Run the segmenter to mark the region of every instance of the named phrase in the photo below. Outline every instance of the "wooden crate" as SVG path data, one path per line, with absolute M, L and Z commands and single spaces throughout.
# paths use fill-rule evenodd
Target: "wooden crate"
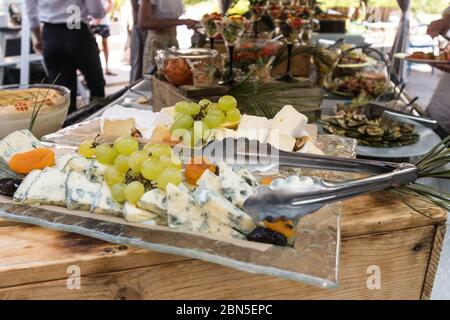
M 267 276 L 252 274 L 197 260 L 111 244 L 78 235 L 48 230 L 35 226 L 19 224 L 0 220 L 0 299 L 248 299 L 429 299 L 431 293 L 445 233 L 446 212 L 429 204 L 415 199 L 407 199 L 408 204 L 429 215 L 432 219 L 423 216 L 389 193 L 381 192 L 360 197 L 344 202 L 342 222 L 342 236 L 341 265 L 339 274 L 340 288 L 335 290 L 320 289 L 292 281 Z M 81 272 L 80 289 L 67 289 L 68 268 L 76 266 Z M 366 286 L 372 271 L 378 267 L 381 273 L 381 288 L 371 290 Z
M 152 103 L 154 110 L 158 111 L 162 108 L 171 106 L 180 101 L 198 101 L 205 98 L 215 101 L 221 96 L 226 94 L 229 89 L 224 86 L 217 86 L 205 88 L 201 88 L 193 86 L 185 86 L 175 87 L 166 81 L 153 77 L 151 81 L 152 83 L 152 95 L 153 93 Z M 304 91 L 305 96 L 314 96 L 308 101 L 307 108 L 293 104 L 297 108 L 308 111 L 302 111 L 309 119 L 316 119 L 320 118 L 321 111 L 320 106 L 323 98 L 323 94 L 321 88 L 314 88 L 310 79 L 306 78 L 300 78 L 294 89 L 296 93 Z M 242 110 L 246 113 L 252 114 L 252 110 Z

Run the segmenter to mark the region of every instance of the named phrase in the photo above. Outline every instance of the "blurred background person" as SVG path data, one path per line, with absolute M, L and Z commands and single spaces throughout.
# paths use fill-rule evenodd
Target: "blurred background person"
M 92 26 L 91 24 L 91 29 L 94 35 L 99 35 L 102 39 L 102 50 L 104 55 L 105 61 L 105 74 L 111 76 L 118 76 L 109 69 L 109 48 L 108 39 L 111 35 L 110 26 L 110 15 L 114 5 L 113 0 L 102 0 L 105 10 L 105 16 L 101 19 L 94 19 Z
M 77 69 L 83 73 L 92 99 L 105 97 L 105 81 L 103 75 L 98 46 L 88 26 L 89 17 L 100 19 L 104 17 L 105 11 L 101 0 L 25 0 L 26 11 L 35 40 L 34 49 L 38 52 L 42 52 L 49 81 L 66 87 L 71 90 L 71 102 L 69 112 L 76 111 L 77 83 Z M 80 9 L 80 29 L 73 17 L 78 13 L 76 7 Z
M 143 72 L 148 74 L 155 66 L 155 59 L 156 51 L 160 49 L 167 49 L 173 46 L 178 47 L 177 34 L 176 26 L 184 25 L 193 30 L 199 22 L 191 19 L 179 19 L 184 12 L 184 6 L 181 0 L 141 0 L 139 11 L 139 27 L 143 30 L 147 30 L 147 36 L 144 47 Z
M 131 67 L 130 76 L 130 82 L 134 82 L 142 78 L 143 72 L 143 56 L 145 43 L 147 36 L 147 31 L 140 29 L 138 22 L 139 12 L 140 0 L 131 0 L 132 12 L 132 27 L 130 37 L 130 63 Z
M 444 72 L 435 90 L 431 100 L 426 110 L 431 117 L 439 122 L 441 127 L 445 130 L 447 134 L 450 134 L 450 65 L 442 64 L 437 64 L 433 66 Z M 428 27 L 427 34 L 434 38 L 440 35 L 446 35 L 450 28 L 450 7 L 443 12 L 443 17 L 432 22 Z

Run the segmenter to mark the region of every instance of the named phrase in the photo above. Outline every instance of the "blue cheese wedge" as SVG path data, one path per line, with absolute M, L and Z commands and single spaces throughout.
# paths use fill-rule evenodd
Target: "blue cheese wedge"
M 137 203 L 137 207 L 151 212 L 160 216 L 167 216 L 167 197 L 166 192 L 159 189 L 154 189 L 145 193 L 142 197 Z
M 126 221 L 133 223 L 143 223 L 149 221 L 155 221 L 155 223 L 158 216 L 148 211 L 139 208 L 132 204 L 128 202 L 126 202 L 123 209 L 123 215 Z
M 22 182 L 19 187 L 16 191 L 14 195 L 14 201 L 18 202 L 22 202 L 26 199 L 26 195 L 31 186 L 37 179 L 41 173 L 43 171 L 39 170 L 34 170 L 28 174 Z
M 104 179 L 104 174 L 106 170 L 107 166 L 106 166 L 102 164 L 97 161 L 92 161 L 90 165 L 86 170 L 86 174 L 92 182 L 102 183 Z
M 40 148 L 44 147 L 40 141 L 28 130 L 25 129 L 23 130 L 16 131 L 10 134 L 0 141 L 0 158 L 7 162 L 16 154 L 25 152 L 33 149 Z
M 259 187 L 260 184 L 258 182 L 256 178 L 247 168 L 243 167 L 237 171 L 237 174 L 243 178 L 251 187 L 255 188 Z
M 75 172 L 86 174 L 88 171 L 93 162 L 93 160 L 88 159 L 81 156 L 77 156 L 69 160 L 66 165 L 64 169 L 66 172 L 73 171 L 77 171 Z
M 244 236 L 240 233 L 224 224 L 214 217 L 207 210 L 200 207 L 191 195 L 171 184 L 167 186 L 168 208 L 168 223 L 169 227 L 183 231 L 190 231 L 226 237 L 237 238 L 242 239 Z
M 123 207 L 119 202 L 115 201 L 111 194 L 109 186 L 104 182 L 103 182 L 99 192 L 98 193 L 95 198 L 91 208 L 91 212 L 98 214 L 122 216 L 123 212 Z
M 197 182 L 198 186 L 203 188 L 212 190 L 217 192 L 221 192 L 221 182 L 220 178 L 209 170 L 206 170 Z
M 243 211 L 239 209 L 226 199 L 220 194 L 213 191 L 201 188 L 198 188 L 193 195 L 195 199 L 201 206 L 204 211 L 210 213 L 210 215 L 214 217 L 222 223 L 245 234 L 251 233 L 254 229 L 255 225 L 251 217 Z
M 79 157 L 79 155 L 75 153 L 68 153 L 70 154 L 66 154 L 55 159 L 55 163 L 54 167 L 60 170 L 64 170 L 69 161 L 73 159 L 74 158 Z
M 21 203 L 30 204 L 37 204 L 46 205 L 65 206 L 66 204 L 66 197 L 65 193 L 66 189 L 65 184 L 67 177 L 67 173 L 61 171 L 55 168 L 48 168 L 41 172 L 35 181 L 31 185 Z
M 244 203 L 247 198 L 253 195 L 254 191 L 253 187 L 248 184 L 243 177 L 240 176 L 232 170 L 228 165 L 222 164 L 219 171 L 219 177 L 221 184 L 221 192 L 225 198 L 238 207 L 242 208 Z
M 73 210 L 90 211 L 92 205 L 96 196 L 100 190 L 103 184 L 91 182 L 86 175 L 73 171 L 68 174 L 66 181 L 66 204 L 67 208 Z

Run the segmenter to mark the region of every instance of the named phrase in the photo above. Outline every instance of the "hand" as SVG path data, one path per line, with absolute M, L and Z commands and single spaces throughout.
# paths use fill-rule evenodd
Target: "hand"
M 36 41 L 33 45 L 34 51 L 37 53 L 42 53 L 43 49 L 43 46 L 41 41 L 39 40 L 40 41 Z
M 198 21 L 190 19 L 185 19 L 184 21 L 183 19 L 183 24 L 185 25 L 190 29 L 196 29 L 197 24 L 198 26 Z
M 444 72 L 449 73 L 450 73 L 450 64 L 436 64 L 432 66 Z
M 450 16 L 446 16 L 442 18 L 434 21 L 428 26 L 427 33 L 429 35 L 433 38 L 437 37 L 438 35 L 447 33 L 447 32 L 450 28 Z

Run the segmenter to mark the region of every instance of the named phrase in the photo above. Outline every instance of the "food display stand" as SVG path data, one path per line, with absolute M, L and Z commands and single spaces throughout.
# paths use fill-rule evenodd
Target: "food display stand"
M 339 274 L 339 288 L 335 290 L 320 289 L 295 282 L 272 277 L 252 274 L 197 260 L 159 253 L 126 246 L 113 244 L 74 234 L 44 229 L 40 227 L 0 220 L 0 299 L 210 299 L 430 299 L 445 233 L 446 212 L 425 202 L 408 199 L 408 203 L 430 216 L 425 217 L 412 210 L 408 205 L 387 193 L 380 192 L 344 201 L 342 220 L 341 266 Z M 67 285 L 68 278 L 76 266 L 80 268 L 81 276 L 80 289 L 68 290 Z M 380 289 L 372 287 L 370 277 L 378 266 L 381 273 Z

